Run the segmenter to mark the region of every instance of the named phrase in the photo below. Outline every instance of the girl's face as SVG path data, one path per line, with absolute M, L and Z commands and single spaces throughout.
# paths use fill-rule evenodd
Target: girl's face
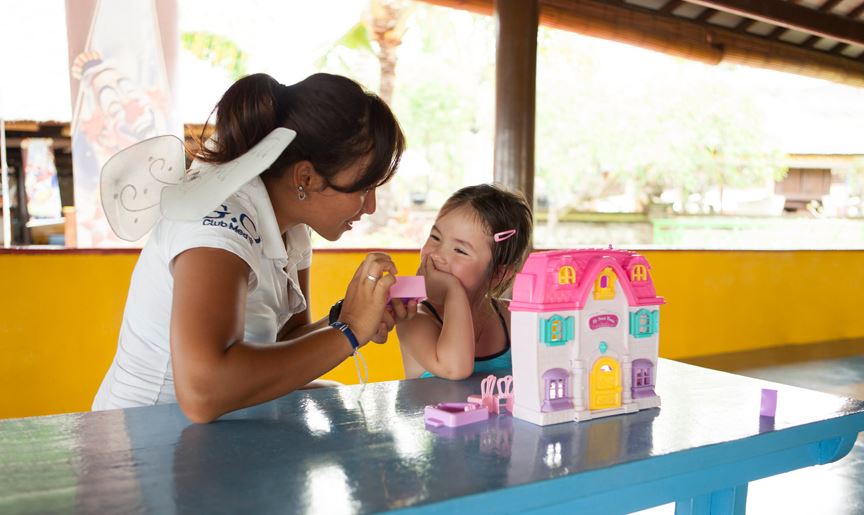
M 374 187 L 351 193 L 345 193 L 326 187 L 319 192 L 310 193 L 310 196 L 314 194 L 314 208 L 310 202 L 310 208 L 314 209 L 314 213 L 310 213 L 310 225 L 316 232 L 329 241 L 334 241 L 340 238 L 344 232 L 351 229 L 353 223 L 357 221 L 365 214 L 372 214 L 376 209 L 376 192 Z M 358 162 L 335 175 L 330 181 L 333 185 L 340 187 L 348 187 L 356 182 L 365 170 L 366 160 L 358 160 Z
M 476 294 L 488 286 L 489 274 L 489 267 L 492 257 L 490 245 L 491 239 L 484 226 L 470 206 L 460 206 L 437 218 L 426 241 L 421 249 L 421 260 L 428 256 L 437 269 L 451 274 L 457 277 L 470 296 Z

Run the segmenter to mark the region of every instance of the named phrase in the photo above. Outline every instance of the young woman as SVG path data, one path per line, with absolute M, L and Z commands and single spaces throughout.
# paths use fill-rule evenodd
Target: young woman
M 154 228 L 133 272 L 116 354 L 92 405 L 94 410 L 176 402 L 193 422 L 209 422 L 227 412 L 277 398 L 310 383 L 370 341 L 384 342 L 394 324 L 415 314 L 417 305 L 394 302 L 392 312 L 386 311 L 388 292 L 397 270 L 387 254 L 370 253 L 356 270 L 343 300 L 328 319 L 311 322 L 309 306 L 310 229 L 331 241 L 339 238 L 354 222 L 376 210 L 376 188 L 394 176 L 404 147 L 403 133 L 387 104 L 346 77 L 318 73 L 288 87 L 261 73 L 242 78 L 228 89 L 216 107 L 215 134 L 196 155 L 202 173 L 207 173 L 208 163 L 226 163 L 245 153 L 278 126 L 292 129 L 298 134 L 269 169 L 240 188 L 202 220 L 185 222 L 163 219 Z

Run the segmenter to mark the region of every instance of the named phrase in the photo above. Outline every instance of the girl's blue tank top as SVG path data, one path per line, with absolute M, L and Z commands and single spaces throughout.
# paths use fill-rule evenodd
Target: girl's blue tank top
M 498 317 L 505 334 L 506 341 L 506 345 L 505 349 L 498 353 L 489 356 L 479 357 L 475 357 L 473 373 L 489 373 L 493 371 L 508 370 L 512 370 L 511 349 L 511 344 L 509 332 L 505 320 L 498 307 L 497 303 L 493 300 L 492 305 Z M 443 324 L 443 320 L 434 308 L 429 302 L 424 300 L 422 303 L 439 322 Z M 424 378 L 437 377 L 426 371 L 419 378 Z

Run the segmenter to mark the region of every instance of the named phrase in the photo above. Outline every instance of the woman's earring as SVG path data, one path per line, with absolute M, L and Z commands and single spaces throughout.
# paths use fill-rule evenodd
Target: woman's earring
M 297 189 L 298 191 L 297 196 L 298 200 L 303 201 L 305 200 L 307 196 L 305 191 L 304 190 L 303 186 L 298 186 Z

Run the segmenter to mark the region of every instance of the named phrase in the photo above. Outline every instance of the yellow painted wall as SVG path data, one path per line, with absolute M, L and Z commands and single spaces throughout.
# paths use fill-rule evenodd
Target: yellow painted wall
M 643 251 L 650 262 L 658 293 L 668 300 L 661 313 L 661 355 L 672 359 L 783 345 L 864 337 L 864 319 L 857 304 L 864 286 L 864 251 L 661 251 Z M 87 410 L 102 377 L 113 356 L 128 283 L 137 255 L 136 251 L 103 253 L 70 252 L 0 253 L 0 280 L 3 286 L 0 298 L 0 418 Z M 343 296 L 344 288 L 365 253 L 354 251 L 318 251 L 314 256 L 312 280 L 313 316 L 323 316 L 331 304 Z M 372 381 L 403 378 L 396 334 L 384 345 L 369 344 L 363 351 Z M 419 261 L 416 252 L 392 251 L 393 258 L 402 274 L 413 274 Z M 354 365 L 349 359 L 324 377 L 347 383 L 357 383 Z

